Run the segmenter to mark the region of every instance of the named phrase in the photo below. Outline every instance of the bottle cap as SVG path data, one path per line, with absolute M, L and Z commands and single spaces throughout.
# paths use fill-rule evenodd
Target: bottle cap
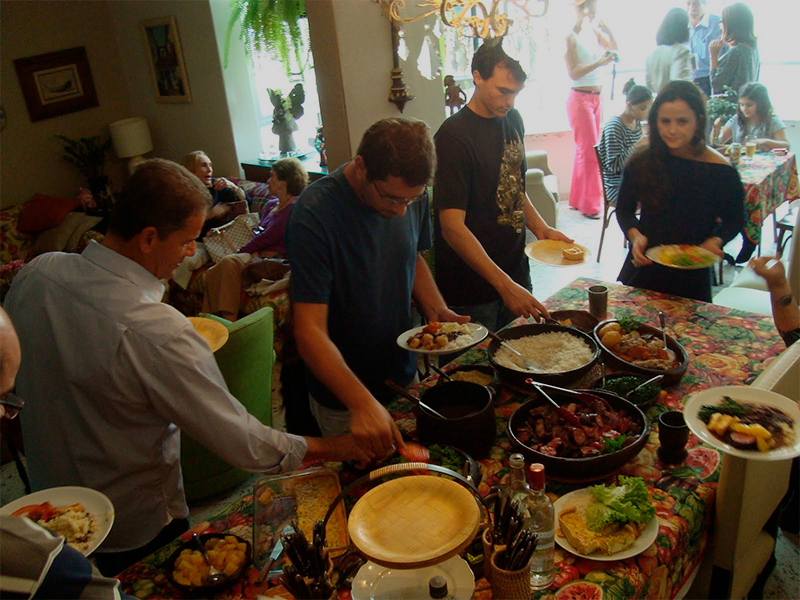
M 529 468 L 529 483 L 532 489 L 544 489 L 545 485 L 545 468 L 543 464 L 539 463 L 532 463 Z
M 515 468 L 519 468 L 524 467 L 525 462 L 522 454 L 518 453 L 513 453 L 509 458 L 509 463 L 510 467 Z
M 444 577 L 436 575 L 429 580 L 429 592 L 430 598 L 436 599 L 445 598 L 447 597 L 448 591 L 447 581 Z

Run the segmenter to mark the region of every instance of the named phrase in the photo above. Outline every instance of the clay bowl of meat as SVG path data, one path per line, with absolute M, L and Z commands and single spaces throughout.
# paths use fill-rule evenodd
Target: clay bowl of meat
M 651 377 L 661 374 L 666 375 L 661 382 L 662 388 L 678 384 L 688 367 L 689 357 L 683 346 L 670 336 L 666 335 L 666 348 L 664 348 L 661 330 L 642 323 L 635 323 L 636 328 L 628 331 L 623 328 L 626 324 L 613 319 L 600 322 L 594 330 L 594 336 L 603 352 L 608 365 L 614 369 L 627 371 Z
M 536 394 L 517 408 L 508 422 L 507 434 L 513 445 L 530 461 L 544 464 L 548 475 L 557 479 L 572 481 L 591 481 L 606 477 L 634 458 L 646 443 L 650 430 L 649 423 L 640 409 L 629 402 L 612 393 L 600 390 L 577 390 L 600 398 L 594 399 L 547 389 L 548 394 L 561 405 L 574 413 L 581 421 L 580 428 L 567 424 L 546 399 Z
M 445 419 L 435 416 L 420 406 L 415 407 L 418 440 L 425 444 L 445 444 L 461 450 L 476 459 L 486 458 L 496 439 L 496 424 L 492 391 L 489 387 L 466 381 L 455 381 L 441 383 L 426 389 L 421 398 L 424 403 L 440 413 Z
M 498 331 L 497 335 L 511 345 L 536 364 L 543 368 L 539 371 L 529 371 L 516 362 L 516 358 L 495 339 L 490 342 L 488 349 L 489 360 L 498 372 L 502 382 L 520 387 L 527 387 L 524 380 L 531 378 L 538 382 L 564 387 L 568 387 L 581 379 L 592 368 L 599 358 L 600 350 L 594 338 L 590 335 L 570 326 L 550 324 L 527 324 Z M 560 334 L 555 337 L 548 334 Z

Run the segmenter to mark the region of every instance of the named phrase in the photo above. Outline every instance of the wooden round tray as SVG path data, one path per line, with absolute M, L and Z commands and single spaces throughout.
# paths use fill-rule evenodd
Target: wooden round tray
M 564 267 L 581 265 L 587 262 L 591 256 L 591 251 L 583 245 L 575 243 L 569 243 L 557 240 L 544 239 L 535 241 L 528 244 L 525 248 L 525 252 L 528 257 L 533 260 L 546 265 Z M 578 247 L 584 251 L 583 259 L 575 261 L 564 258 L 562 254 L 562 249 L 566 247 Z
M 365 556 L 376 563 L 387 567 L 405 569 L 421 568 L 441 562 L 461 552 L 473 539 L 479 527 L 481 511 L 472 493 L 454 481 L 440 477 L 415 475 L 388 481 L 370 490 L 357 501 L 349 516 L 348 529 L 352 543 Z

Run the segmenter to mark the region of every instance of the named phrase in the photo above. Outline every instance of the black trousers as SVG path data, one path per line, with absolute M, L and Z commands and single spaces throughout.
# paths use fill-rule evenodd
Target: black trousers
M 106 577 L 113 577 L 130 566 L 144 558 L 189 530 L 189 518 L 183 519 L 174 519 L 162 529 L 156 537 L 144 546 L 133 550 L 110 553 L 96 553 L 94 557 L 99 571 Z

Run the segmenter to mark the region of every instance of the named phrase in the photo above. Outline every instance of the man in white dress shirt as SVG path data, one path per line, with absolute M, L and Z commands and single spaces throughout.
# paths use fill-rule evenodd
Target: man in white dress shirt
M 160 279 L 168 278 L 184 257 L 192 255 L 210 203 L 209 193 L 197 177 L 173 162 L 156 159 L 143 163 L 133 174 L 114 207 L 103 245 L 92 242 L 82 254 L 49 253 L 37 257 L 16 276 L 5 305 L 16 326 L 22 346 L 22 363 L 16 389 L 27 402 L 22 421 L 30 479 L 34 490 L 65 485 L 87 486 L 107 494 L 117 511 L 113 529 L 95 555 L 102 574 L 114 575 L 189 528 L 179 457 L 179 434 L 182 429 L 234 466 L 256 472 L 290 471 L 299 468 L 303 459 L 367 460 L 350 436 L 306 438 L 276 431 L 257 421 L 229 392 L 209 347 L 180 312 L 161 301 L 164 289 Z

